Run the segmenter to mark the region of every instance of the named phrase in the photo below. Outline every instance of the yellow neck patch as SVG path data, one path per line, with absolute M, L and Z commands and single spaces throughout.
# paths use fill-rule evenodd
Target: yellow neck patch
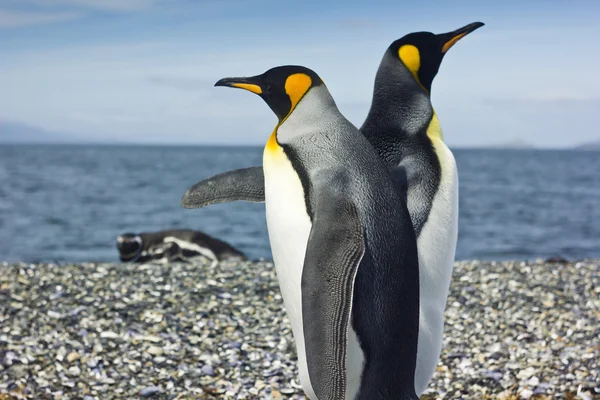
M 278 152 L 281 148 L 277 142 L 276 136 L 277 134 L 277 130 L 282 123 L 291 115 L 297 105 L 310 88 L 312 84 L 312 79 L 308 75 L 301 73 L 291 74 L 286 80 L 285 85 L 285 90 L 290 99 L 291 105 L 289 112 L 283 120 L 276 126 L 265 147 L 265 151 L 271 153 Z
M 272 152 L 274 152 L 280 149 L 282 149 L 281 148 L 277 142 L 276 138 L 276 134 L 278 126 L 276 126 L 274 130 L 270 136 L 267 142 L 265 147 L 265 151 Z
M 460 34 L 451 39 L 443 45 L 442 52 L 443 53 L 447 52 L 451 47 L 455 44 L 463 37 L 468 33 L 466 32 L 461 34 Z
M 427 129 L 427 135 L 432 141 L 437 140 L 443 141 L 443 135 L 439 121 L 435 111 L 434 112 L 432 118 Z

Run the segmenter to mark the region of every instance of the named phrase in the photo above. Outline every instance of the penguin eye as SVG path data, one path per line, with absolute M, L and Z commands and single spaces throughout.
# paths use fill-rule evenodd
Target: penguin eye
M 271 88 L 271 84 L 269 83 L 267 83 L 265 89 L 265 91 L 270 92 Z

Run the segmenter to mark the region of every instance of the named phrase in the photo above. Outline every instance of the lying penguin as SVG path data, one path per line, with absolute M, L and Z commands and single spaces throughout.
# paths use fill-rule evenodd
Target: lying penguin
M 183 230 L 168 230 L 135 234 L 131 233 L 126 233 L 117 237 L 117 244 L 120 260 L 124 262 L 175 261 L 188 261 L 191 257 L 203 256 L 215 262 L 226 260 L 248 260 L 244 254 L 227 243 L 212 237 L 202 232 L 182 229 Z

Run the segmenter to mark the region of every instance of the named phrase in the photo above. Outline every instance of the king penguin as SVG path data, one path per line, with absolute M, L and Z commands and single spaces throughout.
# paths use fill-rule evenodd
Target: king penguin
M 375 148 L 393 174 L 406 200 L 418 242 L 420 274 L 420 320 L 418 354 L 415 385 L 418 394 L 423 393 L 435 371 L 443 345 L 444 315 L 453 268 L 458 232 L 458 172 L 453 154 L 444 142 L 440 125 L 430 99 L 431 85 L 446 52 L 460 39 L 484 24 L 473 23 L 452 32 L 438 35 L 427 32 L 412 33 L 392 43 L 384 55 L 375 78 L 373 101 L 367 117 L 361 128 L 363 134 Z
M 485 24 L 477 21 L 449 33 L 413 32 L 392 43 L 385 52 L 376 75 L 372 103 L 367 117 L 360 130 L 375 148 L 392 173 L 399 189 L 406 201 L 418 239 L 421 307 L 418 354 L 415 387 L 419 395 L 424 392 L 435 370 L 442 349 L 444 313 L 452 272 L 458 232 L 458 176 L 454 157 L 444 142 L 439 122 L 430 100 L 431 86 L 447 51 L 461 39 Z M 203 180 L 190 187 L 182 199 L 182 207 L 197 208 L 212 204 L 233 201 L 263 202 L 265 198 L 263 168 L 251 167 L 223 173 Z
M 315 72 L 302 66 L 281 66 L 254 77 L 221 79 L 215 85 L 245 89 L 260 96 L 277 116 L 278 122 L 264 149 L 263 164 L 266 216 L 269 237 L 277 276 L 296 345 L 301 385 L 309 399 L 418 399 L 414 386 L 419 318 L 419 278 L 416 239 L 408 211 L 387 169 L 365 137 L 339 111 L 325 84 Z

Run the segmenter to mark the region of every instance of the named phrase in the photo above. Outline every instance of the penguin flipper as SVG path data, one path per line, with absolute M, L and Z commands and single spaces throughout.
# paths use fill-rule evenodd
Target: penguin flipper
M 313 223 L 308 242 L 301 281 L 303 328 L 309 378 L 314 391 L 318 399 L 345 399 L 347 386 L 346 369 L 347 335 L 350 322 L 355 277 L 365 251 L 363 229 L 356 205 L 334 184 L 329 188 L 320 190 L 315 203 Z
M 183 208 L 200 208 L 209 205 L 237 201 L 260 202 L 264 202 L 264 176 L 262 166 L 257 166 L 229 171 L 211 177 L 198 182 L 189 188 L 181 199 L 181 204 Z

